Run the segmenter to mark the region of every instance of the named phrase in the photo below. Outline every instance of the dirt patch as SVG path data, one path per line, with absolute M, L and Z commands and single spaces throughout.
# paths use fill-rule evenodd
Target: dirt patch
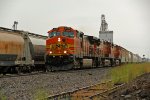
M 150 100 L 150 73 L 146 73 L 148 74 L 145 74 L 136 78 L 136 79 L 131 82 L 130 82 L 124 86 L 124 88 L 120 90 L 114 91 L 108 95 L 108 98 L 111 100 Z

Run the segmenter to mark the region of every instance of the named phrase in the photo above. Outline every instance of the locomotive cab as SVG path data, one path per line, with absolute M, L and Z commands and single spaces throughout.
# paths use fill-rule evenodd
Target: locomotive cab
M 75 33 L 73 31 L 69 30 L 64 30 L 61 28 L 57 29 L 53 29 L 53 30 L 48 32 L 49 34 L 49 38 L 48 38 L 46 43 L 47 47 L 47 54 L 50 55 L 57 56 L 61 56 L 65 55 L 72 54 L 72 53 L 68 48 L 72 46 L 73 46 L 74 42 L 74 38 L 75 34 L 74 36 Z

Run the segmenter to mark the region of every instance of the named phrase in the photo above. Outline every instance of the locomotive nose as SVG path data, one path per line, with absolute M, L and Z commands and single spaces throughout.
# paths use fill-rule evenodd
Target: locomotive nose
M 59 37 L 58 36 L 57 41 L 55 45 L 55 50 L 54 50 L 56 54 L 62 54 L 62 55 L 67 53 L 67 49 L 66 51 L 67 48 L 66 39 L 61 37 Z
M 56 47 L 59 48 L 61 47 L 61 44 L 56 44 Z

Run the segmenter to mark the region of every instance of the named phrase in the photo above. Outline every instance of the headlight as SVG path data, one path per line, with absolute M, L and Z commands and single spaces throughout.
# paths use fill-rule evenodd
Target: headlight
M 67 53 L 67 51 L 64 51 L 64 53 Z
M 48 52 L 51 54 L 52 54 L 52 51 Z
M 58 42 L 62 41 L 60 40 L 62 39 L 58 38 Z

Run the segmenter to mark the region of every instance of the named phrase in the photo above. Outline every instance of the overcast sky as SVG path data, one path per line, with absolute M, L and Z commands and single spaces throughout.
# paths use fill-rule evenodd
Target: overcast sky
M 14 21 L 18 21 L 19 22 L 18 27 L 19 30 L 23 30 L 28 31 L 39 34 L 46 35 L 47 35 L 47 31 L 53 28 L 53 27 L 64 26 L 70 26 L 76 29 L 83 31 L 85 34 L 90 35 L 98 36 L 100 28 L 101 20 L 101 14 L 105 14 L 107 23 L 108 23 L 108 29 L 114 31 L 114 43 L 120 45 L 129 50 L 135 53 L 138 53 L 141 57 L 144 53 L 146 57 L 150 57 L 150 0 L 0 0 L 0 27 L 3 27 L 12 28 L 13 23 Z

